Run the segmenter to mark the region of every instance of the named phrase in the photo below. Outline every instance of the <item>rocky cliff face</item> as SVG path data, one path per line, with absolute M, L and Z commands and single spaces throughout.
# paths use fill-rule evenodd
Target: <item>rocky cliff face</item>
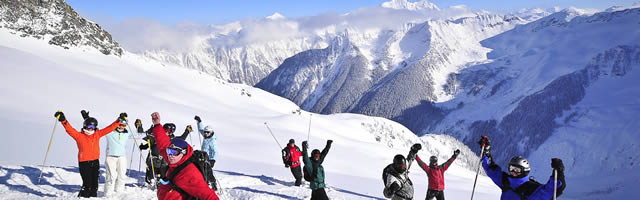
M 97 24 L 87 20 L 74 11 L 67 3 L 62 0 L 0 0 L 0 27 L 11 30 L 23 37 L 32 37 L 49 41 L 50 44 L 62 47 L 66 49 L 73 47 L 83 46 L 87 46 L 95 48 L 106 55 L 122 56 L 123 50 L 107 31 L 104 30 Z

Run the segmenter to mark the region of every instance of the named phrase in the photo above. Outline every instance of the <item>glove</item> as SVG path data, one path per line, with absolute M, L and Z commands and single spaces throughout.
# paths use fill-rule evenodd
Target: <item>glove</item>
M 479 139 L 478 144 L 482 146 L 484 144 L 485 146 L 489 146 L 490 145 L 490 141 L 487 136 L 482 136 L 480 140 Z
M 564 170 L 564 165 L 561 159 L 557 158 L 552 158 L 551 167 L 559 172 L 563 172 Z
M 186 130 L 185 128 L 185 132 L 189 132 L 189 133 L 193 131 L 191 125 L 187 125 Z
M 289 165 L 285 164 L 285 168 L 289 168 Z
M 152 124 L 153 122 L 154 126 L 156 125 L 160 125 L 160 116 L 158 112 L 155 112 L 151 114 L 152 120 Z
M 62 122 L 66 120 L 66 119 L 62 111 L 57 111 L 54 115 L 54 117 L 58 118 L 58 121 Z
M 422 147 L 421 144 L 417 143 L 413 145 L 412 144 L 411 151 L 412 152 L 416 153 L 420 150 L 421 150 Z
M 84 110 L 83 111 L 82 109 L 81 114 L 84 120 L 85 119 L 89 118 L 89 112 Z
M 454 152 L 454 156 L 458 156 L 460 154 L 460 150 L 458 149 L 457 148 Z
M 327 143 L 327 145 L 331 145 L 333 141 L 334 140 L 328 140 Z
M 194 118 L 199 124 L 201 122 L 201 118 L 200 117 L 196 115 Z
M 303 141 L 302 144 L 303 149 L 308 149 L 308 145 L 307 141 Z
M 123 123 L 126 122 L 127 118 L 127 114 L 124 112 L 120 113 L 120 114 L 118 118 L 119 121 Z
M 142 128 L 142 123 L 140 119 L 136 119 L 134 125 L 135 127 L 139 129 L 140 128 Z

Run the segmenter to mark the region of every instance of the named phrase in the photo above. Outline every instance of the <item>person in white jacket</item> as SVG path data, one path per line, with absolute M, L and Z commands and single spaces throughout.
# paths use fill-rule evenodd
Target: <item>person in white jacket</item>
M 107 140 L 107 155 L 105 167 L 106 174 L 106 178 L 104 188 L 104 195 L 109 196 L 115 193 L 123 192 L 125 183 L 124 180 L 126 176 L 127 164 L 126 152 L 125 147 L 129 139 L 133 135 L 126 130 L 126 123 L 121 123 L 114 131 L 110 133 L 106 136 Z

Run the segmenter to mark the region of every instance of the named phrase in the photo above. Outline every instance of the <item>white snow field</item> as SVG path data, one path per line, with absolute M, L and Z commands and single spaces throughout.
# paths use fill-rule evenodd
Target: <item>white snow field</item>
M 18 37 L 5 29 L 0 29 L 0 125 L 3 129 L 0 162 L 0 199 L 75 199 L 82 183 L 77 166 L 77 148 L 74 140 L 66 134 L 61 126 L 57 125 L 45 167 L 41 167 L 55 123 L 54 112 L 61 109 L 74 127 L 79 128 L 82 122 L 79 112 L 84 108 L 99 120 L 99 127 L 104 127 L 115 120 L 119 112 L 128 112 L 130 122 L 139 117 L 147 128 L 150 124 L 150 113 L 160 112 L 162 121 L 177 123 L 179 135 L 187 124 L 195 126 L 194 115 L 200 115 L 205 123 L 213 126 L 218 137 L 219 153 L 215 171 L 222 188 L 218 195 L 223 199 L 309 199 L 311 192 L 307 184 L 301 187 L 293 186 L 294 180 L 288 168 L 284 168 L 280 156 L 280 148 L 266 129 L 266 121 L 282 146 L 292 137 L 300 147 L 301 141 L 306 140 L 310 113 L 293 114 L 299 107 L 288 100 L 249 86 L 228 83 L 196 71 L 174 66 L 166 66 L 127 52 L 123 57 L 106 56 L 92 48 L 72 48 L 67 50 L 47 44 L 45 40 Z M 381 172 L 395 154 L 406 154 L 411 144 L 422 141 L 425 148 L 418 154 L 423 158 L 436 154 L 443 161 L 450 156 L 456 147 L 464 151 L 446 174 L 446 199 L 466 199 L 470 197 L 475 173 L 475 167 L 464 162 L 478 159 L 468 148 L 449 136 L 429 135 L 419 138 L 402 125 L 385 119 L 353 114 L 319 115 L 314 113 L 311 117 L 310 147 L 322 149 L 327 139 L 335 140 L 324 163 L 328 196 L 332 199 L 383 199 Z M 98 199 L 156 199 L 155 191 L 139 186 L 144 176 L 144 166 L 138 171 L 140 152 L 135 149 L 125 192 L 109 197 L 102 197 L 104 173 L 101 173 L 99 195 Z M 500 191 L 487 177 L 480 175 L 474 199 L 498 199 Z M 425 198 L 427 184 L 426 174 L 415 164 L 411 169 L 411 176 L 416 188 L 415 199 Z M 198 148 L 199 139 L 195 133 L 186 140 Z M 101 145 L 103 155 L 107 144 L 103 138 Z M 40 184 L 37 179 L 42 169 L 44 173 Z

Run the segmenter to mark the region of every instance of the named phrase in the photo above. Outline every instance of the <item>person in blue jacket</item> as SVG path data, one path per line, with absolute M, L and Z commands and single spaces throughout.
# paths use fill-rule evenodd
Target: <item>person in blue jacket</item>
M 213 168 L 216 162 L 217 154 L 217 136 L 216 136 L 212 126 L 208 125 L 203 127 L 203 125 L 200 117 L 196 115 L 194 118 L 197 122 L 198 132 L 205 138 L 202 142 L 201 150 L 207 153 L 209 158 L 209 162 L 210 166 L 207 170 L 207 174 L 209 175 L 208 181 L 212 188 L 217 191 L 216 180 L 213 174 Z
M 497 186 L 501 188 L 502 192 L 500 199 L 503 200 L 519 200 L 523 199 L 534 200 L 548 200 L 553 199 L 554 191 L 554 179 L 553 174 L 550 179 L 546 184 L 541 184 L 529 177 L 529 173 L 531 169 L 528 160 L 520 156 L 514 156 L 509 162 L 508 173 L 502 171 L 502 168 L 495 163 L 491 155 L 490 141 L 487 136 L 483 136 L 478 143 L 482 146 L 484 143 L 484 154 L 482 155 L 482 165 L 486 173 Z M 561 159 L 557 158 L 553 158 L 551 164 L 552 168 L 557 171 L 558 180 L 557 185 L 557 195 L 559 196 L 563 191 L 566 186 L 564 175 L 564 166 Z

